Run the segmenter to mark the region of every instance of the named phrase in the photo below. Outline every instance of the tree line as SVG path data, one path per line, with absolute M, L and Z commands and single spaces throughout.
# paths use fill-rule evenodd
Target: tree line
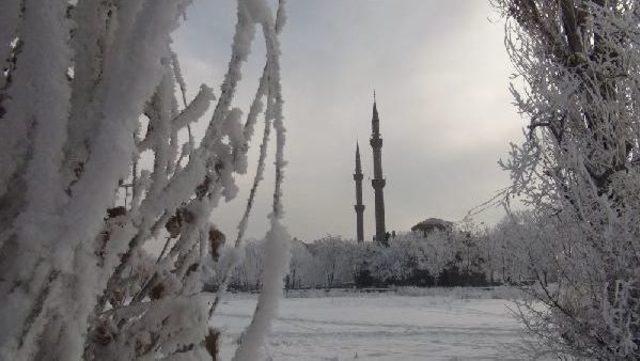
M 528 262 L 551 265 L 554 255 L 545 249 L 546 245 L 537 241 L 532 235 L 540 227 L 529 212 L 521 212 L 504 218 L 499 224 L 491 228 L 470 221 L 462 223 L 450 230 L 435 230 L 426 234 L 419 232 L 398 233 L 391 241 L 388 248 L 372 242 L 358 243 L 353 240 L 331 235 L 309 242 L 293 239 L 290 266 L 285 279 L 285 287 L 289 289 L 408 286 L 428 287 L 435 286 L 463 286 L 516 285 L 530 284 L 536 280 L 535 270 Z M 242 261 L 233 271 L 229 286 L 235 291 L 252 291 L 261 289 L 261 276 L 264 269 L 264 245 L 262 241 L 253 240 L 247 243 L 243 250 Z M 554 279 L 555 273 L 550 266 L 543 274 L 549 280 Z M 219 280 L 214 271 L 209 287 L 216 288 Z M 230 249 L 223 249 L 221 258 L 229 257 Z

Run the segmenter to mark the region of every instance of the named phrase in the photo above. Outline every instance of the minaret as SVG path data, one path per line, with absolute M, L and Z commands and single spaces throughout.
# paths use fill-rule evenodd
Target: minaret
M 359 149 L 359 145 L 357 143 L 355 158 L 355 172 L 353 176 L 355 182 L 356 198 L 356 205 L 354 206 L 356 214 L 357 238 L 357 243 L 362 243 L 364 239 L 363 214 L 366 207 L 362 203 L 362 185 L 363 175 L 361 169 L 361 162 Z
M 374 166 L 374 179 L 372 180 L 372 184 L 375 194 L 375 210 L 376 232 L 375 241 L 383 245 L 388 245 L 386 234 L 385 221 L 385 213 L 383 189 L 386 183 L 383 177 L 382 162 L 382 156 L 381 152 L 383 141 L 380 136 L 379 125 L 379 120 L 375 96 L 375 91 L 374 93 L 374 99 L 372 123 L 372 136 L 370 140 L 370 143 L 373 150 Z

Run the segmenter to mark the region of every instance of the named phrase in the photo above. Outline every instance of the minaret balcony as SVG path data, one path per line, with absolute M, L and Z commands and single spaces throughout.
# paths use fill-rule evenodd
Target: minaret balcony
M 386 184 L 386 180 L 384 179 L 372 179 L 372 185 L 374 189 L 382 189 Z
M 364 212 L 365 208 L 365 206 L 363 205 L 354 205 L 354 208 L 357 213 L 361 213 Z
M 377 137 L 375 138 L 371 138 L 370 140 L 370 144 L 374 149 L 381 148 L 383 144 L 383 139 Z
M 360 173 L 360 174 L 357 173 L 353 175 L 354 180 L 357 181 L 362 181 L 363 179 L 363 174 Z

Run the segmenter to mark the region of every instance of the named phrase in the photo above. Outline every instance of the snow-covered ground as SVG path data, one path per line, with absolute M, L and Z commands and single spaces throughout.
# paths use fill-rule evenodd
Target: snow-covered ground
M 266 353 L 275 360 L 399 360 L 403 361 L 420 360 L 520 360 L 524 359 L 521 347 L 523 343 L 520 324 L 512 317 L 509 307 L 513 308 L 513 303 L 505 299 L 461 298 L 457 295 L 439 296 L 406 296 L 395 294 L 361 294 L 357 293 L 323 297 L 286 298 L 281 303 L 279 319 L 275 323 Z M 228 298 L 219 308 L 212 323 L 224 332 L 221 344 L 223 361 L 231 358 L 239 332 L 248 324 L 255 305 L 255 297 L 247 295 L 235 295 Z

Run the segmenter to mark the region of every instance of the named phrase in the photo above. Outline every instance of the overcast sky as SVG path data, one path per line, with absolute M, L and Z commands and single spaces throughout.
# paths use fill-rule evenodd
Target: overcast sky
M 282 70 L 287 134 L 285 196 L 286 222 L 293 236 L 308 240 L 331 234 L 354 238 L 355 228 L 353 167 L 356 140 L 360 141 L 364 172 L 365 238 L 370 240 L 374 231 L 373 192 L 370 181 L 373 168 L 369 139 L 371 131 L 372 93 L 376 89 L 383 139 L 383 167 L 387 183 L 385 195 L 388 230 L 404 231 L 429 216 L 458 221 L 472 208 L 509 183 L 508 175 L 497 167 L 497 160 L 505 155 L 509 142 L 520 139 L 522 123 L 514 109 L 508 87 L 511 68 L 503 46 L 503 24 L 485 0 L 288 0 L 288 21 L 282 35 Z M 202 82 L 214 87 L 217 93 L 228 61 L 235 20 L 235 0 L 195 0 L 188 12 L 188 21 L 175 35 L 175 43 L 192 96 Z M 235 105 L 246 111 L 264 63 L 263 36 L 257 36 L 250 61 L 244 67 L 244 76 Z M 246 200 L 253 173 L 247 175 L 237 178 L 242 192 L 232 203 L 222 205 L 214 212 L 213 221 L 232 238 Z M 267 228 L 273 173 L 271 167 L 260 191 L 248 232 L 249 237 L 262 237 Z M 501 215 L 497 209 L 482 216 L 481 220 L 495 222 Z M 255 168 L 258 145 L 253 143 L 249 166 Z

